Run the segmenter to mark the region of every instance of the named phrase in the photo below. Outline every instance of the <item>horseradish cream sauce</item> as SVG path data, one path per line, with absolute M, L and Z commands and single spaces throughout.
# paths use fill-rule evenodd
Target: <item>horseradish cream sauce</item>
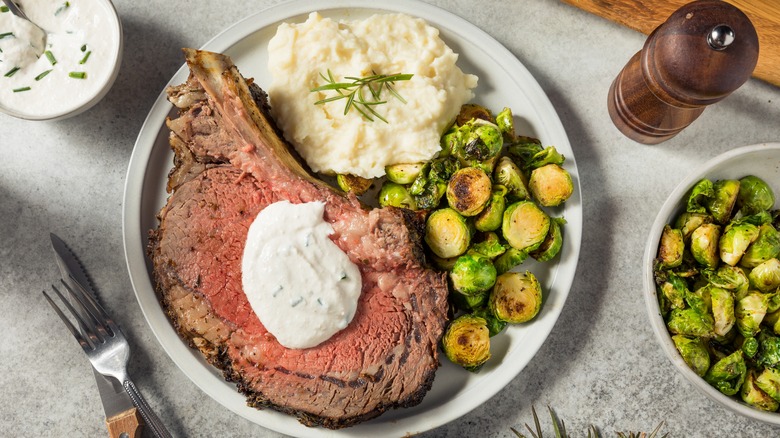
M 113 73 L 119 45 L 116 20 L 107 2 L 92 0 L 21 0 L 20 4 L 28 17 L 45 31 L 45 38 L 36 27 L 3 8 L 0 17 L 0 105 L 12 113 L 27 118 L 45 118 L 65 113 L 82 105 L 97 95 Z
M 314 347 L 327 340 L 350 323 L 355 313 L 362 286 L 361 274 L 345 253 L 328 238 L 334 229 L 323 218 L 325 204 L 321 202 L 294 204 L 287 201 L 281 201 L 268 206 L 259 213 L 249 228 L 242 260 L 242 284 L 249 303 L 263 325 L 284 347 L 299 349 Z

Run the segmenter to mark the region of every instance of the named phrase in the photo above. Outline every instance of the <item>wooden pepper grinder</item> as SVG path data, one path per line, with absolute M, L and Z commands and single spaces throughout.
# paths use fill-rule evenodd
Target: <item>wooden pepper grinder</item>
M 641 51 L 634 55 L 613 82 L 609 90 L 608 105 L 609 114 L 617 128 L 628 137 L 640 143 L 656 144 L 671 138 L 693 122 L 704 110 L 706 106 L 720 101 L 742 85 L 751 75 L 757 63 L 759 46 L 755 29 L 746 15 L 736 7 L 719 0 L 703 0 L 690 3 L 680 8 L 650 34 Z

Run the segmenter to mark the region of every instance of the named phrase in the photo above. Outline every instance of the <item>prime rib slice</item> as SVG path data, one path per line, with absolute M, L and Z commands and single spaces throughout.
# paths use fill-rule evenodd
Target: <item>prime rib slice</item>
M 159 228 L 150 232 L 149 250 L 155 283 L 164 308 L 180 335 L 198 350 L 247 396 L 248 404 L 258 408 L 268 407 L 293 415 L 306 425 L 340 429 L 375 417 L 390 408 L 416 406 L 430 388 L 439 363 L 437 347 L 447 318 L 447 285 L 444 277 L 426 267 L 420 241 L 421 218 L 412 212 L 394 208 L 368 209 L 353 196 L 345 195 L 312 176 L 294 156 L 271 120 L 266 95 L 259 87 L 243 79 L 228 57 L 214 53 L 185 49 L 186 60 L 191 72 L 187 83 L 168 89 L 169 98 L 179 109 L 178 117 L 167 122 L 175 158 L 167 186 L 172 193 L 159 214 Z M 248 227 L 261 209 L 281 199 L 299 203 L 317 200 L 326 202 L 325 219 L 335 229 L 331 238 L 361 270 L 363 285 L 356 315 L 348 327 L 314 349 L 288 349 L 280 345 L 257 318 L 241 289 L 241 259 Z

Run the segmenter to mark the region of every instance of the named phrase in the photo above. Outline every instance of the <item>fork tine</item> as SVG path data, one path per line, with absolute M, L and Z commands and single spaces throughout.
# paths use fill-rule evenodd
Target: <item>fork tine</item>
M 100 337 L 99 341 L 102 342 L 105 338 L 109 336 L 107 331 L 104 326 L 103 321 L 94 309 L 88 303 L 83 292 L 80 289 L 77 293 L 68 283 L 61 279 L 62 284 L 73 298 L 72 303 L 78 306 L 81 312 L 77 312 L 81 318 L 82 327 L 86 326 L 96 337 Z
M 84 338 L 81 334 L 52 299 L 46 292 L 47 291 L 42 291 L 44 295 L 48 302 L 66 326 L 77 340 L 82 347 L 86 350 L 87 348 L 92 349 L 93 347 L 88 340 Z M 66 302 L 56 288 L 52 285 L 55 291 L 62 300 Z
M 92 295 L 89 291 L 87 291 L 71 274 L 69 277 L 78 290 L 80 299 L 82 303 L 88 310 L 93 317 L 97 321 L 105 328 L 109 328 L 113 335 L 118 333 L 118 328 L 113 320 Z
M 52 285 L 53 289 L 77 321 L 83 335 L 90 341 L 90 345 L 94 348 L 98 345 L 103 342 L 103 339 L 98 337 L 98 333 L 105 338 L 105 329 L 99 332 L 93 321 L 93 317 L 83 306 L 83 305 L 77 296 L 73 295 L 72 289 L 63 281 L 62 283 L 68 291 L 74 297 L 74 301 L 66 299 L 60 291 L 56 287 Z M 74 306 L 74 305 L 79 306 L 79 311 Z

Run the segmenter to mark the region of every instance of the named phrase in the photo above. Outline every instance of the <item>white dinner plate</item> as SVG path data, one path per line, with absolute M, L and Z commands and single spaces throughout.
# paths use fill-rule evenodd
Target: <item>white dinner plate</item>
M 529 324 L 512 326 L 491 340 L 492 358 L 478 374 L 470 373 L 442 358 L 442 366 L 438 371 L 432 388 L 419 406 L 390 411 L 371 421 L 339 431 L 304 427 L 295 418 L 270 410 L 258 410 L 246 406 L 245 399 L 232 384 L 225 382 L 219 371 L 205 362 L 197 351 L 191 349 L 180 339 L 162 310 L 152 284 L 149 262 L 145 256 L 148 230 L 157 227 L 156 214 L 166 201 L 165 186 L 168 172 L 172 165 L 172 154 L 167 143 L 168 131 L 164 122 L 173 109 L 162 92 L 155 102 L 138 136 L 129 164 L 123 203 L 123 229 L 125 253 L 130 276 L 137 299 L 148 323 L 165 350 L 185 374 L 206 393 L 225 407 L 259 425 L 286 434 L 301 436 L 370 436 L 375 437 L 412 435 L 437 427 L 460 417 L 486 401 L 503 388 L 526 366 L 548 336 L 561 312 L 575 275 L 582 232 L 582 212 L 578 173 L 572 149 L 559 118 L 542 89 L 525 67 L 503 46 L 481 30 L 463 19 L 439 8 L 414 0 L 395 0 L 382 7 L 359 0 L 299 0 L 282 4 L 254 14 L 228 28 L 204 45 L 203 49 L 229 54 L 245 77 L 253 77 L 261 87 L 267 87 L 271 79 L 267 69 L 267 44 L 281 22 L 303 22 L 312 10 L 335 19 L 360 19 L 375 13 L 398 12 L 420 17 L 440 30 L 442 39 L 460 56 L 458 64 L 462 71 L 480 76 L 475 101 L 497 112 L 506 105 L 514 111 L 517 133 L 540 138 L 545 145 L 555 145 L 566 158 L 564 166 L 572 176 L 576 190 L 564 206 L 549 211 L 552 215 L 565 217 L 563 250 L 555 261 L 538 265 L 530 259 L 519 268 L 534 272 L 543 286 L 545 300 L 541 313 Z M 186 80 L 188 72 L 184 65 L 168 84 L 179 84 Z

